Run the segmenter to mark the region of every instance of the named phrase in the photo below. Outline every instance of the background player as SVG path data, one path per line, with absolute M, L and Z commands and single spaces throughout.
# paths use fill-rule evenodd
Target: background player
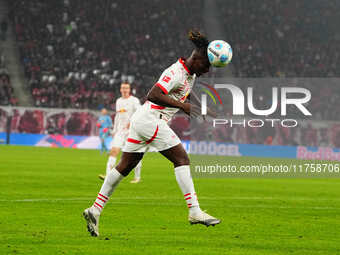
M 109 130 L 112 126 L 112 120 L 110 116 L 108 114 L 106 109 L 104 107 L 101 111 L 101 115 L 98 120 L 97 125 L 97 126 L 99 129 L 99 135 L 101 142 L 101 153 L 107 151 L 108 151 L 108 149 L 105 142 L 109 135 Z
M 188 219 L 191 224 L 203 224 L 207 226 L 219 224 L 220 220 L 211 216 L 200 209 L 193 182 L 191 176 L 188 156 L 182 145 L 180 140 L 167 123 L 180 108 L 187 114 L 200 114 L 200 108 L 189 103 L 184 102 L 188 96 L 194 84 L 196 77 L 208 72 L 210 65 L 207 54 L 208 39 L 198 32 L 189 32 L 189 38 L 196 46 L 190 57 L 186 59 L 182 58 L 165 70 L 158 81 L 151 89 L 148 94 L 147 101 L 133 116 L 131 120 L 131 125 L 127 142 L 123 149 L 123 153 L 120 161 L 116 167 L 110 170 L 92 207 L 85 210 L 83 214 L 86 221 L 88 230 L 92 236 L 99 236 L 99 231 L 98 227 L 100 214 L 112 193 L 121 181 L 138 163 L 142 158 L 147 147 L 150 144 L 156 148 L 159 152 L 173 163 L 177 182 L 182 191 L 189 210 L 189 215 Z
M 120 89 L 121 97 L 117 99 L 116 104 L 116 113 L 114 121 L 113 138 L 111 145 L 111 149 L 106 168 L 106 174 L 115 166 L 116 160 L 121 148 L 124 146 L 127 139 L 128 134 L 130 125 L 130 119 L 134 112 L 141 106 L 139 100 L 135 97 L 130 94 L 131 88 L 129 83 L 122 83 Z M 141 167 L 142 163 L 140 161 L 135 168 L 135 178 L 130 183 L 139 183 L 141 176 Z M 102 174 L 98 177 L 103 180 L 105 179 L 105 175 Z

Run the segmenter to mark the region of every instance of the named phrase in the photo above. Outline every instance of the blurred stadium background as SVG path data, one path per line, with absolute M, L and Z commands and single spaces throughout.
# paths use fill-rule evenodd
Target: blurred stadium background
M 340 160 L 340 85 L 337 78 L 340 73 L 340 38 L 339 21 L 340 1 L 336 0 L 172 0 L 57 0 L 0 0 L 0 143 L 15 145 L 30 145 L 36 147 L 0 145 L 0 254 L 233 254 L 330 255 L 339 254 L 340 210 L 339 179 L 298 179 L 196 178 L 195 183 L 202 207 L 223 220 L 222 224 L 213 228 L 187 226 L 187 212 L 169 162 L 157 154 L 148 152 L 143 161 L 142 182 L 135 186 L 124 180 L 108 205 L 101 222 L 101 238 L 90 239 L 81 218 L 81 212 L 90 205 L 101 183 L 97 178 L 97 174 L 103 173 L 107 158 L 95 150 L 77 150 L 68 148 L 98 148 L 99 142 L 96 122 L 101 108 L 106 107 L 114 118 L 115 101 L 119 96 L 119 85 L 125 80 L 132 84 L 132 93 L 143 101 L 147 91 L 154 83 L 164 69 L 180 57 L 188 55 L 192 48 L 185 34 L 191 28 L 197 28 L 206 33 L 210 39 L 225 39 L 233 48 L 233 61 L 227 68 L 213 70 L 206 78 L 213 83 L 216 78 L 237 79 L 310 79 L 303 85 L 312 91 L 312 99 L 308 106 L 313 115 L 296 128 L 218 128 L 210 133 L 204 123 L 194 123 L 193 130 L 185 114 L 177 114 L 171 125 L 187 147 L 190 137 L 199 140 L 207 147 L 213 140 L 225 144 L 224 155 L 238 156 L 228 158 L 232 164 L 301 164 L 299 158 Z M 257 86 L 255 104 L 261 107 L 269 104 L 270 90 L 265 86 Z M 231 101 L 225 100 L 225 112 L 231 113 Z M 301 119 L 299 115 L 293 112 L 292 118 Z M 37 147 L 64 147 L 56 149 Z M 277 159 L 285 156 L 292 159 Z
M 143 102 L 147 91 L 155 82 L 162 70 L 177 59 L 190 53 L 191 46 L 186 37 L 186 33 L 192 26 L 203 31 L 211 38 L 223 38 L 232 44 L 234 55 L 232 64 L 222 70 L 213 70 L 209 75 L 213 83 L 214 77 L 254 78 L 273 77 L 318 77 L 329 78 L 339 76 L 339 45 L 340 35 L 336 25 L 340 8 L 339 1 L 250 1 L 242 0 L 237 2 L 225 0 L 207 1 L 198 0 L 193 2 L 188 0 L 168 1 L 153 0 L 149 1 L 101 1 L 93 5 L 93 1 L 38 1 L 3 1 L 0 7 L 1 32 L 0 133 L 0 139 L 4 142 L 6 129 L 10 127 L 12 133 L 49 135 L 98 136 L 98 131 L 95 126 L 98 110 L 104 107 L 114 112 L 115 100 L 119 95 L 119 85 L 123 80 L 132 83 L 133 93 Z M 226 141 L 231 143 L 306 146 L 340 147 L 340 107 L 337 107 L 340 100 L 340 88 L 337 82 L 322 84 L 322 90 L 317 86 L 312 87 L 312 101 L 309 107 L 314 116 L 294 131 L 280 127 L 270 129 L 239 128 L 218 130 L 212 135 L 215 141 Z M 187 140 L 190 126 L 184 115 L 179 115 L 170 123 L 183 140 Z M 268 89 L 263 85 L 255 98 L 257 106 L 268 103 Z M 27 143 L 36 144 L 42 136 L 35 136 L 35 140 L 26 139 Z M 23 136 L 14 137 L 12 143 L 23 141 Z M 50 145 L 63 146 L 52 138 Z M 225 111 L 230 112 L 231 104 L 230 99 Z M 92 137 L 90 147 L 97 143 Z M 204 140 L 210 137 L 199 137 Z

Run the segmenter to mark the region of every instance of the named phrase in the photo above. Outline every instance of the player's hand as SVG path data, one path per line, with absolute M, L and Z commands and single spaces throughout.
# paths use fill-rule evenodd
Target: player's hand
M 103 133 L 106 133 L 108 130 L 108 128 L 104 128 L 103 131 Z
M 214 118 L 217 118 L 217 113 L 214 111 L 208 108 L 207 109 L 207 115 Z
M 197 106 L 189 103 L 183 103 L 182 108 L 182 109 L 186 114 L 191 115 L 195 117 L 200 115 L 201 111 L 200 107 Z
M 183 103 L 181 107 L 182 110 L 188 115 L 190 115 L 190 111 L 191 107 L 190 103 Z

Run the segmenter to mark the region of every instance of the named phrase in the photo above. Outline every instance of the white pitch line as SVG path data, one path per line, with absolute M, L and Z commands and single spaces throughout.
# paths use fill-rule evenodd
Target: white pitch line
M 94 198 L 88 198 L 82 197 L 84 198 L 47 198 L 29 199 L 22 199 L 12 200 L 4 199 L 0 199 L 0 202 L 50 202 L 67 201 L 84 201 L 89 200 Z
M 319 206 L 311 207 L 304 207 L 284 206 L 256 205 L 226 205 L 223 207 L 228 208 L 249 208 L 268 209 L 297 209 L 301 210 L 305 209 L 310 210 L 340 210 L 340 207 L 323 207 Z M 154 205 L 169 206 L 177 206 L 181 204 L 176 203 L 161 203 L 157 202 L 153 203 L 147 202 L 140 203 L 128 202 L 112 201 L 113 204 L 117 204 L 132 205 L 132 204 L 137 205 L 149 205 L 156 206 Z
M 120 197 L 118 198 L 111 198 L 109 203 L 118 204 L 123 204 L 127 205 L 131 204 L 138 205 L 165 205 L 172 206 L 181 205 L 178 203 L 164 202 L 160 203 L 159 200 L 168 200 L 179 201 L 183 199 L 170 198 L 166 197 L 156 199 L 151 197 Z M 245 208 L 280 209 L 297 209 L 320 210 L 340 210 L 340 207 L 316 206 L 282 206 L 260 205 L 228 205 L 228 204 L 223 207 L 230 208 Z M 52 198 L 30 199 L 20 199 L 16 200 L 0 199 L 0 202 L 79 202 L 86 201 L 90 202 L 95 198 L 79 197 L 77 198 Z M 225 198 L 222 200 L 261 200 L 265 199 L 270 200 L 285 200 L 284 198 L 264 197 L 231 197 L 229 198 Z M 211 200 L 221 200 L 217 198 L 213 199 L 208 197 L 202 197 L 200 198 Z M 141 202 L 133 202 L 133 200 L 146 200 Z M 298 198 L 297 200 L 312 200 L 312 199 L 308 199 Z M 118 201 L 120 200 L 130 200 L 128 201 Z M 296 200 L 292 198 L 289 200 Z M 314 201 L 318 200 L 313 199 Z M 154 201 L 156 202 L 149 202 Z
M 199 196 L 200 199 L 204 199 L 213 201 L 222 200 L 270 200 L 291 201 L 340 201 L 340 198 L 325 198 L 303 197 L 215 197 Z M 95 199 L 95 197 L 76 197 L 72 198 L 44 198 L 22 199 L 0 199 L 0 202 L 42 202 L 47 201 L 45 202 L 62 201 L 85 201 Z M 182 200 L 181 198 L 169 197 L 156 197 L 158 198 L 150 197 L 142 197 L 111 197 L 109 201 L 116 200 L 153 200 L 151 201 L 158 200 Z

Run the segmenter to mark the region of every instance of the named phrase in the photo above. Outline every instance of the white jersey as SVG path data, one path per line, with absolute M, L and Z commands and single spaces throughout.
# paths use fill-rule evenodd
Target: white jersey
M 123 134 L 128 133 L 128 126 L 130 122 L 131 117 L 140 106 L 140 102 L 137 98 L 133 96 L 130 96 L 127 98 L 120 97 L 116 102 L 116 113 L 114 121 L 114 133 L 119 133 L 123 135 Z
M 156 84 L 165 94 L 174 99 L 181 102 L 184 102 L 190 93 L 195 81 L 196 74 L 191 74 L 186 66 L 185 67 L 184 59 L 180 58 L 179 60 L 164 71 Z M 147 101 L 143 106 L 143 110 L 148 111 L 154 112 L 160 114 L 162 119 L 168 122 L 179 109 L 177 108 L 160 106 L 154 103 Z

